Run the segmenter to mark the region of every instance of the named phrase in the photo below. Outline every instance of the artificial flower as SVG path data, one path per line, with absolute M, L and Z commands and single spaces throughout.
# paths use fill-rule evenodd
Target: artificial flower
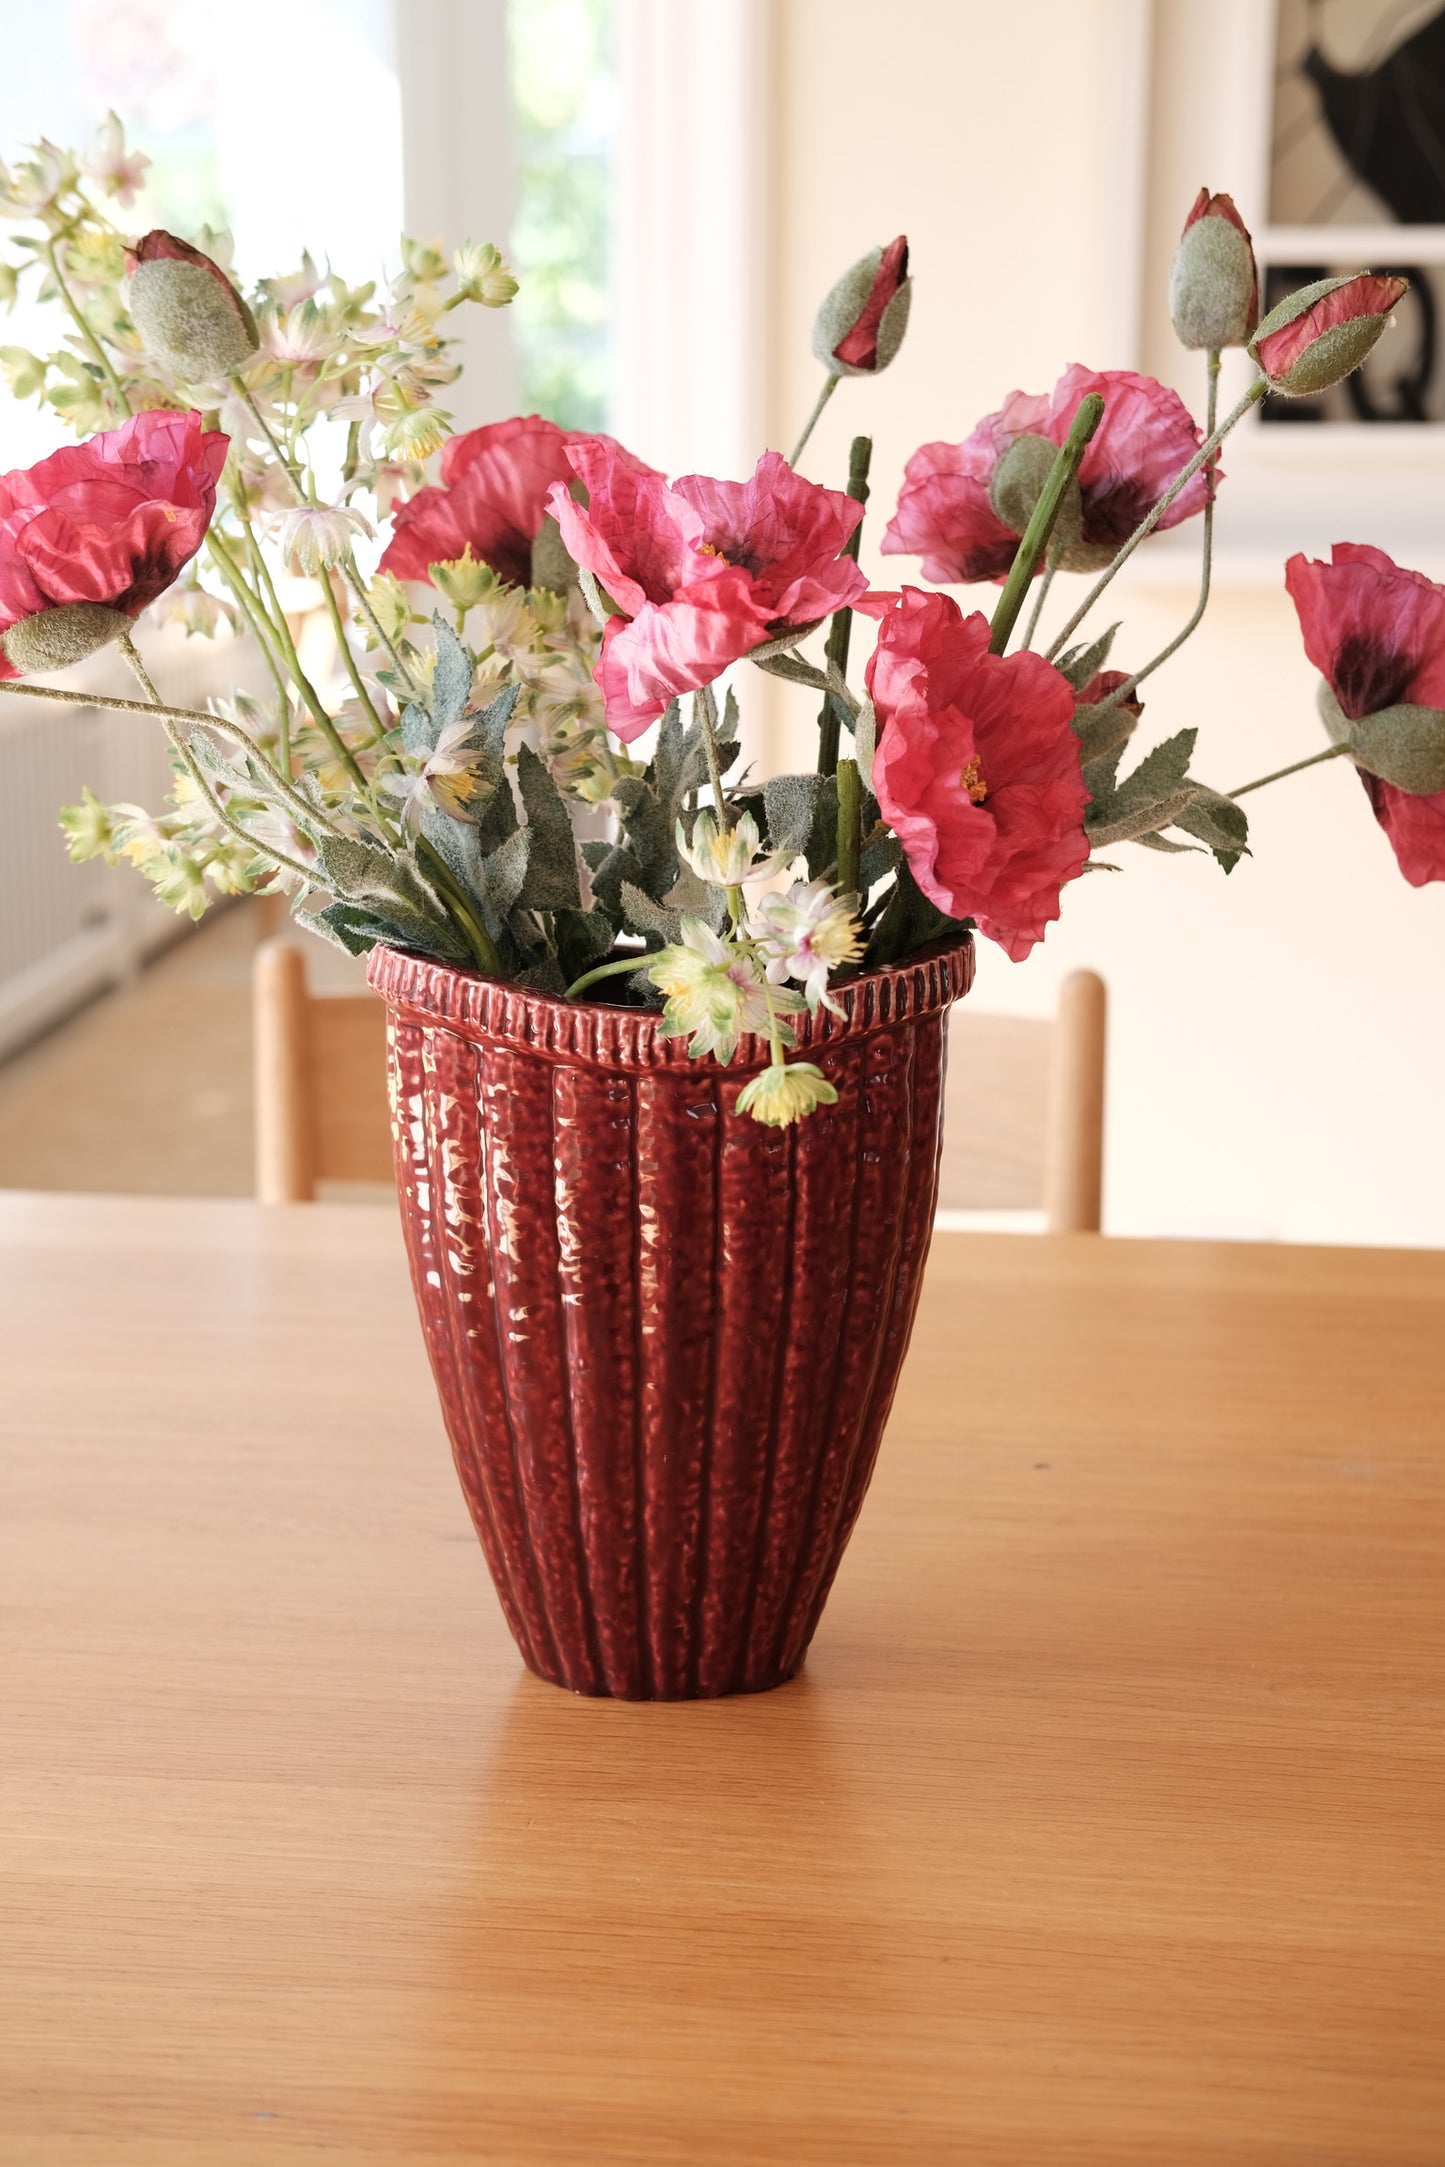
M 1013 561 L 1022 528 L 1002 519 L 990 495 L 996 472 L 1009 447 L 1023 436 L 1040 436 L 1061 447 L 1081 401 L 1090 391 L 1102 394 L 1106 411 L 1079 468 L 1078 534 L 1059 556 L 1067 568 L 1092 569 L 1109 560 L 1200 448 L 1201 435 L 1175 391 L 1130 370 L 1095 372 L 1075 363 L 1047 396 L 1011 392 L 1001 409 L 985 417 L 964 442 L 924 444 L 909 460 L 897 509 L 880 545 L 882 553 L 920 555 L 925 577 L 940 583 L 1002 579 Z M 1204 509 L 1210 486 L 1202 472 L 1194 477 L 1158 522 L 1163 530 Z
M 1445 738 L 1445 589 L 1417 571 L 1397 566 L 1384 552 L 1369 545 L 1335 544 L 1329 565 L 1297 555 L 1286 564 L 1286 584 L 1299 618 L 1306 653 L 1326 681 L 1342 715 L 1352 724 L 1401 704 L 1439 714 L 1439 733 Z M 1358 771 L 1376 817 L 1390 841 L 1403 874 L 1413 886 L 1445 878 L 1445 792 L 1410 792 L 1359 767 Z
M 78 446 L 66 446 L 31 468 L 0 476 L 0 632 L 5 656 L 0 675 L 11 676 L 74 661 L 116 636 L 173 582 L 201 545 L 213 515 L 216 485 L 227 455 L 228 439 L 203 427 L 200 414 L 148 410 Z M 86 644 L 62 654 L 72 633 Z
M 784 987 L 771 992 L 752 958 L 695 917 L 682 917 L 680 941 L 662 950 L 647 969 L 650 980 L 665 997 L 663 1036 L 689 1036 L 692 1059 L 714 1054 L 724 1065 L 729 1064 L 743 1033 L 767 1034 L 772 1016 L 804 1007 L 803 999 Z M 779 1026 L 786 1044 L 790 1041 L 785 1027 Z
M 906 329 L 910 305 L 909 250 L 906 236 L 900 235 L 885 247 L 876 248 L 849 268 L 825 297 L 815 322 L 812 341 L 814 353 L 832 375 L 877 374 L 895 358 Z
M 598 670 L 609 726 L 624 740 L 638 736 L 678 695 L 711 684 L 728 665 L 781 634 L 804 631 L 866 591 L 867 580 L 843 549 L 863 513 L 854 499 L 803 480 L 777 452 L 764 452 L 752 477 L 743 484 L 690 474 L 669 485 L 602 438 L 586 438 L 569 447 L 570 463 L 590 495 L 585 510 L 559 481 L 550 492 L 551 507 L 572 557 L 594 577 L 618 613 L 608 618 Z
M 567 457 L 569 443 L 586 441 L 534 414 L 484 426 L 449 439 L 442 454 L 440 484 L 422 488 L 394 512 L 392 537 L 381 560 L 381 569 L 405 580 L 428 580 L 432 564 L 456 562 L 468 555 L 508 582 L 525 588 L 533 584 L 533 551 L 549 517 L 548 494 L 554 484 L 570 484 L 574 473 Z
M 1258 318 L 1258 274 L 1250 235 L 1231 197 L 1201 188 L 1186 220 L 1171 270 L 1170 303 L 1174 329 L 1182 344 L 1192 349 L 1221 349 L 1246 343 Z
M 251 310 L 221 268 L 204 252 L 158 228 L 127 248 L 130 314 L 152 357 L 187 383 L 200 383 L 231 373 L 258 350 L 259 336 Z
M 830 973 L 858 960 L 863 952 L 862 929 L 856 913 L 856 896 L 838 896 L 826 881 L 795 883 L 786 894 L 768 894 L 761 899 L 752 926 L 753 939 L 766 959 L 765 972 L 771 982 L 795 981 L 802 985 L 809 1009 L 815 1013 L 820 1004 L 841 1015 L 844 1008 L 826 989 Z
M 1061 887 L 1081 872 L 1090 852 L 1083 817 L 1090 797 L 1082 779 L 1080 746 L 1072 728 L 1076 695 L 1060 672 L 1028 650 L 1004 657 L 989 653 L 989 622 L 979 613 L 965 617 L 950 597 L 905 588 L 900 595 L 870 598 L 870 610 L 883 612 L 878 643 L 865 674 L 879 724 L 872 783 L 881 811 L 897 835 L 915 880 L 931 901 L 954 919 L 971 918 L 1015 960 L 1024 958 L 1058 914 Z
M 737 1098 L 737 1110 L 768 1126 L 783 1127 L 805 1118 L 819 1107 L 836 1104 L 838 1092 L 815 1064 L 803 1060 L 790 1063 L 773 1063 L 746 1084 Z
M 1378 340 L 1410 281 L 1402 277 L 1363 273 L 1352 277 L 1319 280 L 1289 295 L 1259 323 L 1248 348 L 1275 391 L 1290 396 L 1306 396 L 1326 390 L 1347 376 L 1362 363 Z
M 769 877 L 783 861 L 762 854 L 760 833 L 755 819 L 749 811 L 741 813 L 730 828 L 721 828 L 715 810 L 703 807 L 695 817 L 690 838 L 681 819 L 676 823 L 675 839 L 679 855 L 703 881 L 728 888 L 748 881 Z
M 295 507 L 280 516 L 274 523 L 275 538 L 284 558 L 306 575 L 316 576 L 325 568 L 345 564 L 350 554 L 354 532 L 370 537 L 372 529 L 362 514 L 348 507 L 307 505 Z
M 144 185 L 144 176 L 153 161 L 140 151 L 126 151 L 123 123 L 111 109 L 97 131 L 83 166 L 84 173 L 102 187 L 107 195 L 112 196 L 122 210 L 130 210 L 137 193 Z
M 474 244 L 468 241 L 454 254 L 453 265 L 459 292 L 466 298 L 484 306 L 496 308 L 508 305 L 519 290 L 518 282 L 495 244 Z

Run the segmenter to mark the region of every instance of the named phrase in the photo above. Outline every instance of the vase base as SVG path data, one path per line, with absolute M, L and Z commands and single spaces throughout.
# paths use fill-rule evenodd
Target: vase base
M 803 1667 L 802 1659 L 789 1668 L 713 1690 L 687 1687 L 674 1691 L 639 1690 L 615 1692 L 606 1687 L 575 1683 L 560 1674 L 550 1674 L 528 1662 L 524 1664 L 528 1673 L 547 1685 L 581 1698 L 618 1700 L 634 1704 L 659 1703 L 680 1703 L 755 1695 L 773 1691 L 797 1678 Z

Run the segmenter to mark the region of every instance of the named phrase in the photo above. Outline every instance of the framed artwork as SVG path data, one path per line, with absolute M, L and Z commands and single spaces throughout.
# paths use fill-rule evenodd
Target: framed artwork
M 1140 364 L 1199 403 L 1189 357 L 1179 356 L 1162 298 L 1182 218 L 1200 184 L 1231 190 L 1255 238 L 1264 308 L 1311 279 L 1366 270 L 1403 272 L 1412 283 L 1391 330 L 1361 373 L 1317 399 L 1270 398 L 1232 440 L 1225 464 L 1233 504 L 1224 551 L 1238 569 L 1252 552 L 1272 566 L 1287 527 L 1297 547 L 1366 536 L 1439 576 L 1445 565 L 1445 0 L 1155 0 L 1150 30 L 1149 178 L 1144 207 L 1145 301 Z M 1226 396 L 1243 389 L 1253 373 L 1246 356 L 1227 356 Z

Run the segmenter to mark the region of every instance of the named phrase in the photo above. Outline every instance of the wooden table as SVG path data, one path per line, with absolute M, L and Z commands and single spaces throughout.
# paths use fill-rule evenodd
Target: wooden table
M 229 2167 L 300 2162 L 979 2167 L 1437 2167 L 1445 2157 L 1445 1794 L 1440 1783 L 1445 1530 L 1445 1255 L 943 1236 L 876 1485 L 803 1678 L 762 1699 L 665 1708 L 576 1701 L 520 1672 L 451 1476 L 390 1213 L 370 1209 L 0 1198 L 3 1760 L 0 1770 L 0 2159 L 11 2167 Z

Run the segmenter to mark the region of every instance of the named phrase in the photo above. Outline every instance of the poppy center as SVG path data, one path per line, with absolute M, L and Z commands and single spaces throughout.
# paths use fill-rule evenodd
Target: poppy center
M 961 767 L 959 785 L 973 804 L 982 804 L 987 797 L 988 787 L 981 774 L 981 763 L 976 755 Z
M 1385 648 L 1365 633 L 1349 634 L 1340 644 L 1331 673 L 1332 685 L 1341 708 L 1352 721 L 1403 701 L 1413 669 L 1411 656 Z

